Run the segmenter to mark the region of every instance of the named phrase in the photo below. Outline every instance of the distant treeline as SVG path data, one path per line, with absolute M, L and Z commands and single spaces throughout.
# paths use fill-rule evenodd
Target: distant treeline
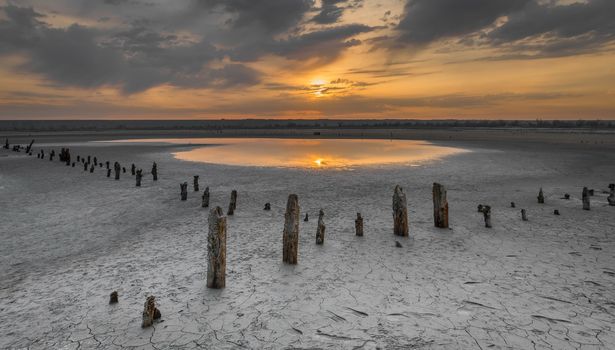
M 247 120 L 14 120 L 0 121 L 0 131 L 93 131 L 116 130 L 212 130 L 235 129 L 321 129 L 342 128 L 346 129 L 363 128 L 379 129 L 400 128 L 416 129 L 425 128 L 527 128 L 592 129 L 615 129 L 615 120 L 333 120 L 329 119 L 317 120 L 264 120 L 251 119 Z

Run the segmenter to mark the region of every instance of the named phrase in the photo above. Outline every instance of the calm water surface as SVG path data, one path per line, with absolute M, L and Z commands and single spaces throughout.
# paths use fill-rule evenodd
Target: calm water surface
M 191 144 L 200 145 L 190 150 L 172 153 L 176 158 L 187 161 L 246 166 L 293 167 L 312 168 L 342 168 L 366 166 L 400 164 L 417 165 L 467 151 L 460 148 L 438 146 L 425 141 L 403 140 L 326 139 L 287 139 L 265 138 L 189 138 L 185 139 L 146 139 L 120 140 L 112 142 L 132 142 L 167 143 L 187 145 Z

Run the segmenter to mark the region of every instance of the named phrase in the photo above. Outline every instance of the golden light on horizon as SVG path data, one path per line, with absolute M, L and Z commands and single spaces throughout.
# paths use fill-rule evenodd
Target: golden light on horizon
M 319 159 L 321 158 L 314 160 L 314 164 L 315 163 L 317 167 L 321 167 L 324 163 L 323 164 L 323 159 Z

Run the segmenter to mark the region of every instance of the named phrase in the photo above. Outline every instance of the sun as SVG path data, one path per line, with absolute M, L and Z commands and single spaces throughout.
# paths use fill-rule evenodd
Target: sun
M 323 159 L 318 159 L 314 160 L 314 163 L 317 165 L 315 166 L 321 167 L 323 163 Z
M 321 86 L 326 84 L 326 81 L 324 79 L 316 78 L 318 79 L 313 79 L 310 84 L 313 86 Z

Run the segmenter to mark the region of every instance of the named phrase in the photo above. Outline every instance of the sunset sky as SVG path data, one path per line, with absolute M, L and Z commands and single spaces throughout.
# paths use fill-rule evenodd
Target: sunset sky
M 261 0 L 0 0 L 0 119 L 121 119 L 317 118 L 508 119 L 615 119 L 615 0 Z

